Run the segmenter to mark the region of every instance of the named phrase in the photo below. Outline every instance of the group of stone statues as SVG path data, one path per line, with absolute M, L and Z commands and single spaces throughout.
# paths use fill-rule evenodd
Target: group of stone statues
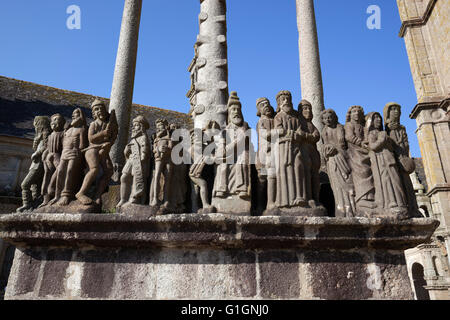
M 324 216 L 328 213 L 319 201 L 321 182 L 320 175 L 321 163 L 325 162 L 336 205 L 335 212 L 337 217 L 365 217 L 388 216 L 404 219 L 416 216 L 418 210 L 409 174 L 415 170 L 414 161 L 410 158 L 408 140 L 405 129 L 400 123 L 401 106 L 393 103 L 386 105 L 382 116 L 375 111 L 365 115 L 362 106 L 353 106 L 348 110 L 345 126 L 341 125 L 335 112 L 330 109 L 323 111 L 320 119 L 323 125 L 322 133 L 314 126 L 312 107 L 308 101 L 302 100 L 295 111 L 290 91 L 280 91 L 276 97 L 276 112 L 267 98 L 259 98 L 256 103 L 258 120 L 257 128 L 258 142 L 255 164 L 257 175 L 257 196 L 252 190 L 252 156 L 251 131 L 242 114 L 242 105 L 235 91 L 230 94 L 227 107 L 227 125 L 223 128 L 214 120 L 209 121 L 204 128 L 191 129 L 188 139 L 188 162 L 176 161 L 179 143 L 173 136 L 178 127 L 162 119 L 155 121 L 156 131 L 149 140 L 147 133 L 151 124 L 141 115 L 133 119 L 131 139 L 124 151 L 126 161 L 121 176 L 119 212 L 146 211 L 155 214 L 181 213 L 186 212 L 190 177 L 195 196 L 191 208 L 204 214 L 217 212 L 238 215 L 252 215 L 252 196 L 265 215 Z M 118 126 L 114 111 L 108 113 L 106 105 L 97 99 L 92 105 L 93 121 L 88 128 L 83 110 L 75 109 L 69 125 L 59 113 L 49 117 L 36 117 L 34 123 L 36 133 L 30 170 L 22 185 L 23 205 L 18 212 L 66 212 L 69 207 L 79 212 L 101 212 L 102 198 L 113 174 L 113 166 L 108 152 L 118 136 Z M 180 157 L 186 160 L 185 154 Z
M 101 197 L 108 185 L 114 169 L 108 153 L 118 134 L 118 126 L 114 111 L 109 114 L 105 104 L 99 100 L 95 100 L 92 106 L 93 121 L 88 128 L 83 110 L 79 108 L 73 111 L 71 123 L 66 125 L 66 121 L 62 115 L 56 114 L 50 118 L 42 116 L 35 117 L 34 123 L 36 134 L 33 145 L 34 152 L 32 156 L 32 164 L 28 174 L 22 184 L 22 190 L 23 206 L 18 209 L 19 212 L 30 211 L 38 207 L 36 211 L 44 211 L 48 207 L 55 207 L 68 206 L 73 200 L 77 200 L 76 206 L 82 212 L 84 207 L 90 207 L 94 211 L 101 212 Z
M 321 137 L 322 147 L 322 153 L 327 165 L 328 174 L 333 191 L 336 204 L 336 215 L 348 217 L 357 216 L 385 216 L 403 218 L 416 217 L 418 210 L 414 190 L 409 176 L 415 169 L 415 164 L 409 153 L 409 145 L 405 127 L 400 124 L 401 107 L 395 103 L 389 103 L 384 108 L 384 125 L 382 116 L 377 112 L 371 112 L 365 116 L 362 106 L 353 106 L 349 108 L 344 127 L 339 123 L 335 112 L 330 109 L 322 112 L 321 119 L 324 126 Z

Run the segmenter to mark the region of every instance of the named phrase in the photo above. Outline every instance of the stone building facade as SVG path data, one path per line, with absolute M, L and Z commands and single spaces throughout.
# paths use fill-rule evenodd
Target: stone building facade
M 407 251 L 408 268 L 416 290 L 416 298 L 421 299 L 450 299 L 450 287 L 449 258 L 448 254 L 450 247 L 450 142 L 448 138 L 450 134 L 450 57 L 448 53 L 450 49 L 450 22 L 448 18 L 450 14 L 450 2 L 445 0 L 397 0 L 402 25 L 399 35 L 404 38 L 409 58 L 412 75 L 419 103 L 413 108 L 410 117 L 417 120 L 417 134 L 422 155 L 425 174 L 428 187 L 426 195 L 417 189 L 420 208 L 428 208 L 430 216 L 437 218 L 441 224 L 432 238 L 432 242 Z
M 89 95 L 50 87 L 0 76 L 0 205 L 0 215 L 13 212 L 21 205 L 21 183 L 27 174 L 31 162 L 30 157 L 33 152 L 32 143 L 34 135 L 33 120 L 35 116 L 40 115 L 50 116 L 56 113 L 62 114 L 68 122 L 74 109 L 82 107 L 89 122 L 92 121 L 90 106 L 96 97 Z M 149 135 L 155 133 L 155 119 L 163 118 L 182 127 L 190 128 L 192 124 L 190 117 L 183 113 L 151 107 L 134 104 L 132 108 L 132 112 L 130 121 L 138 115 L 144 115 L 150 124 Z M 12 258 L 11 250 L 7 244 L 0 240 L 0 299 L 6 283 L 7 275 Z M 117 188 L 111 188 L 112 198 L 117 197 Z M 108 103 L 109 99 L 99 98 Z M 2 269 L 3 261 L 5 261 L 4 267 Z

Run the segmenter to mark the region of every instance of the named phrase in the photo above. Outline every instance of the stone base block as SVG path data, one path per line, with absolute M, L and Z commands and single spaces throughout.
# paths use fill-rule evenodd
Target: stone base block
M 288 208 L 275 208 L 270 210 L 266 210 L 263 214 L 265 216 L 285 216 L 312 217 L 323 217 L 327 216 L 328 213 L 325 207 L 321 206 L 319 206 L 314 208 L 308 207 L 302 208 L 304 207 Z
M 243 199 L 236 195 L 225 198 L 213 197 L 212 200 L 212 206 L 216 207 L 217 212 L 220 212 L 234 215 L 239 216 L 251 215 L 251 201 L 247 199 Z
M 83 213 L 86 214 L 90 214 L 101 213 L 102 211 L 101 205 L 94 204 L 88 205 L 83 205 L 80 201 L 76 200 L 71 202 L 68 206 L 49 205 L 33 210 L 34 213 L 66 213 L 79 214 Z
M 403 251 L 428 240 L 439 223 L 430 219 L 397 220 L 356 218 L 351 219 L 290 217 L 233 217 L 221 215 L 175 215 L 152 217 L 113 215 L 79 215 L 63 214 L 21 215 L 14 214 L 0 217 L 0 237 L 17 246 L 5 297 L 9 299 L 245 299 L 413 299 Z

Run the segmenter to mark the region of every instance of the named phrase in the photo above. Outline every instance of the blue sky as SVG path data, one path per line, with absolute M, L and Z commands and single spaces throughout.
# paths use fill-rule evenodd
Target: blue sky
M 2 43 L 0 54 L 0 75 L 74 91 L 105 97 L 109 97 L 111 88 L 123 8 L 123 0 L 3 0 L 0 4 L 0 36 Z M 398 35 L 401 24 L 395 0 L 315 0 L 326 107 L 336 109 L 341 123 L 345 123 L 345 115 L 349 105 L 362 105 L 366 111 L 381 111 L 386 102 L 395 101 L 403 106 L 402 122 L 407 127 L 413 156 L 421 157 L 415 133 L 417 123 L 408 116 L 417 101 L 404 42 Z M 230 90 L 237 91 L 242 102 L 245 119 L 254 129 L 257 121 L 255 103 L 257 98 L 267 96 L 275 106 L 275 94 L 281 90 L 291 90 L 295 106 L 301 99 L 295 0 L 228 0 L 228 37 L 229 83 Z M 134 96 L 135 103 L 188 112 L 189 102 L 185 95 L 190 86 L 190 77 L 187 70 L 194 53 L 193 47 L 198 31 L 199 0 L 144 0 Z M 71 5 L 78 5 L 81 9 L 81 30 L 68 30 L 66 8 Z M 381 30 L 369 30 L 365 24 L 369 16 L 366 11 L 371 4 L 381 7 Z

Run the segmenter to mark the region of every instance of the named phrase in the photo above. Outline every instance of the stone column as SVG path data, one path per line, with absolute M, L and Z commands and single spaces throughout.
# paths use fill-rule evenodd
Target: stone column
M 222 127 L 226 126 L 226 118 L 228 94 L 228 74 L 227 51 L 227 40 L 226 35 L 227 31 L 226 18 L 226 0 L 200 0 L 201 7 L 201 11 L 199 15 L 199 34 L 195 45 L 196 51 L 196 56 L 190 69 L 192 73 L 192 93 L 191 102 L 193 106 L 192 114 L 194 118 L 194 126 L 197 128 L 204 128 L 205 124 L 210 120 L 216 120 Z
M 302 99 L 306 99 L 312 104 L 314 117 L 313 123 L 321 133 L 322 127 L 320 120 L 320 114 L 324 109 L 324 103 L 322 79 L 318 40 L 315 16 L 314 4 L 313 0 L 296 0 L 297 18 L 297 23 L 299 35 L 299 45 L 300 67 Z
M 135 74 L 137 55 L 139 30 L 142 5 L 142 0 L 125 0 L 124 9 L 117 55 L 109 109 L 110 111 L 115 110 L 119 127 L 119 134 L 116 142 L 110 151 L 111 158 L 116 168 L 120 172 L 124 162 L 124 158 L 123 151 L 128 141 L 128 137 L 132 104 Z M 115 180 L 119 178 L 115 175 Z

